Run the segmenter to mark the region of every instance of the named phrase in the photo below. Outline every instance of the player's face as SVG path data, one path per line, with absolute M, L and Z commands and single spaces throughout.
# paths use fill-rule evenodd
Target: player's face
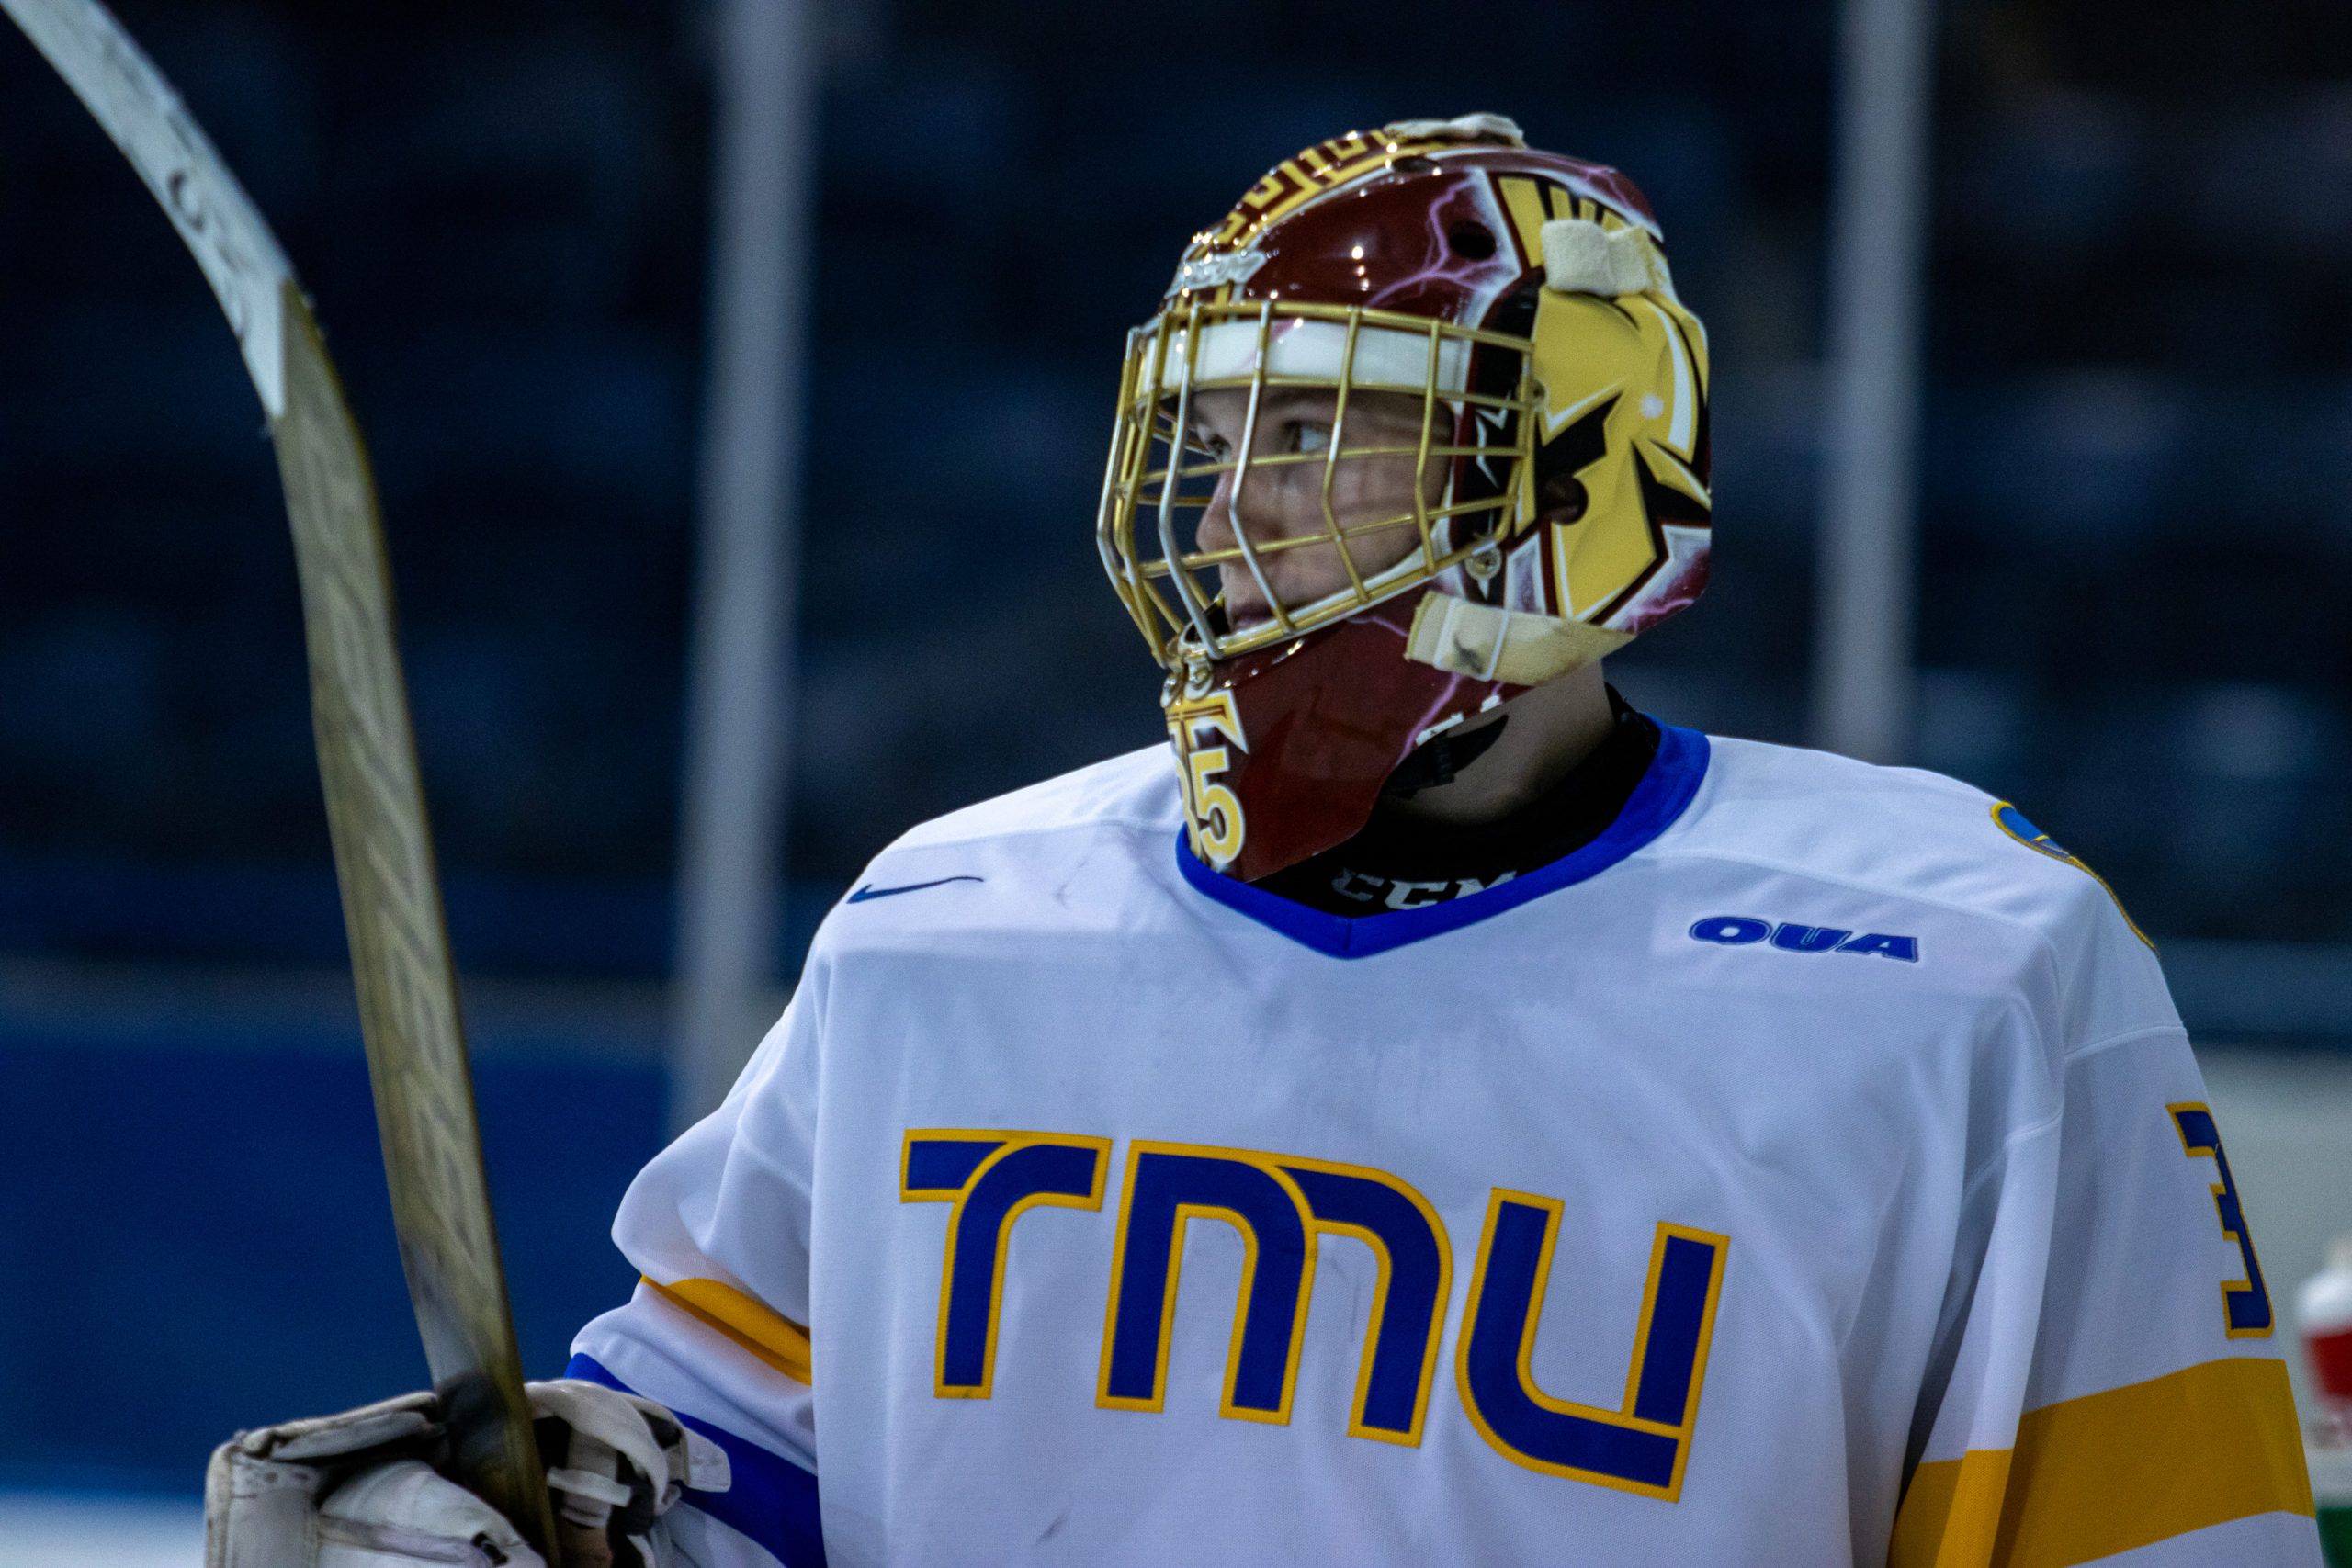
M 1413 553 L 1419 536 L 1412 523 L 1414 456 L 1420 440 L 1422 400 L 1406 393 L 1352 393 L 1346 410 L 1343 447 L 1408 448 L 1393 457 L 1346 457 L 1329 466 L 1329 521 L 1326 516 L 1325 462 L 1332 439 L 1336 392 L 1312 389 L 1268 389 L 1261 400 L 1237 524 L 1254 546 L 1329 533 L 1331 520 L 1342 530 L 1398 518 L 1397 524 L 1348 537 L 1357 574 L 1366 578 Z M 1349 587 L 1350 577 L 1338 546 L 1328 542 L 1260 553 L 1259 563 L 1267 583 L 1286 606 L 1295 607 Z M 1219 461 L 1231 461 L 1242 447 L 1250 395 L 1242 389 L 1198 392 L 1192 402 L 1192 437 Z M 1264 592 L 1245 560 L 1221 563 L 1220 579 L 1228 620 L 1236 629 L 1272 619 Z M 1198 545 L 1203 551 L 1231 549 L 1237 545 L 1236 471 L 1223 473 L 1200 524 Z M 1424 482 L 1424 500 L 1433 502 L 1442 485 L 1442 460 L 1432 457 Z M 1279 455 L 1309 456 L 1317 460 L 1269 464 L 1253 460 Z

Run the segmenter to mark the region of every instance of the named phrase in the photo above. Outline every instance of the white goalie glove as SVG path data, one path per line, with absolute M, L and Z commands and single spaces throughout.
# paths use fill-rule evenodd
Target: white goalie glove
M 346 1412 L 238 1434 L 213 1453 L 206 1481 L 207 1568 L 396 1568 L 413 1563 L 447 1568 L 666 1568 L 655 1523 L 686 1490 L 724 1491 L 729 1484 L 728 1458 L 714 1443 L 688 1430 L 660 1404 L 587 1382 L 568 1379 L 526 1384 L 557 1517 L 561 1565 L 548 1565 L 496 1510 L 437 1472 L 447 1448 L 435 1395 L 419 1393 Z

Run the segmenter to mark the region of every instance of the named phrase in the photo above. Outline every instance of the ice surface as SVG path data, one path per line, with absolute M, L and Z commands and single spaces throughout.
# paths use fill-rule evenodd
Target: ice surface
M 0 1492 L 0 1568 L 199 1568 L 204 1551 L 202 1506 L 196 1498 L 81 1493 Z

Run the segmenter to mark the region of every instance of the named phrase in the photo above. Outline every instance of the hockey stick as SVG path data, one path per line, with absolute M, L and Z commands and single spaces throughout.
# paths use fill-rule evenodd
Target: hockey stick
M 294 538 L 306 630 L 315 735 L 396 1231 L 431 1375 L 449 1432 L 454 1477 L 501 1511 L 551 1562 L 554 1536 L 495 1235 L 408 709 L 392 633 L 392 608 L 375 490 L 359 435 L 310 308 L 274 235 L 163 76 L 97 0 L 0 0 L 132 164 L 196 257 L 229 320 L 269 421 Z

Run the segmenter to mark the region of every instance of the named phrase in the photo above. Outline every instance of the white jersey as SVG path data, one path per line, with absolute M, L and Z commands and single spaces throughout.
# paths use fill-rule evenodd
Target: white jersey
M 1210 874 L 1181 844 L 1177 784 L 1164 750 L 1129 755 L 918 828 L 886 852 L 820 931 L 793 1003 L 721 1110 L 654 1160 L 628 1193 L 614 1235 L 648 1282 L 580 1336 L 574 1368 L 669 1403 L 736 1455 L 737 1489 L 673 1512 L 684 1555 L 706 1564 L 2317 1564 L 2311 1497 L 2269 1300 L 2195 1065 L 2153 953 L 2100 884 L 2008 808 L 1943 777 L 1666 728 L 1657 759 L 1611 829 L 1563 861 L 1472 897 L 1349 920 Z

